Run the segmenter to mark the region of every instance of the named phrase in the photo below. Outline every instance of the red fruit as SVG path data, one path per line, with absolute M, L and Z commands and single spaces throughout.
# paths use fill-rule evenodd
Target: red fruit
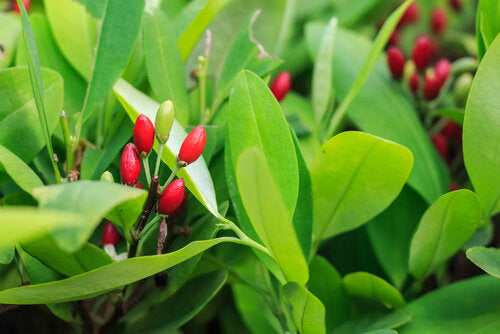
M 445 30 L 447 23 L 447 15 L 445 11 L 441 8 L 436 8 L 432 11 L 431 18 L 431 27 L 432 31 L 436 34 L 440 34 L 441 33 Z
M 425 78 L 423 86 L 423 96 L 425 100 L 429 101 L 433 100 L 439 95 L 441 86 L 439 79 L 435 76 L 427 75 Z
M 432 57 L 433 52 L 433 48 L 431 40 L 427 36 L 422 36 L 417 39 L 412 52 L 412 58 L 416 66 L 419 71 L 424 71 L 428 65 Z
M 279 103 L 285 96 L 286 96 L 290 89 L 291 85 L 291 76 L 289 72 L 280 72 L 282 73 L 278 74 L 271 84 L 270 88 L 272 92 Z
M 144 189 L 142 184 L 139 182 L 134 186 L 139 189 Z
M 206 133 L 203 126 L 198 126 L 192 130 L 185 139 L 181 146 L 177 160 L 184 162 L 188 164 L 192 163 L 197 160 L 202 153 L 205 146 L 206 140 Z
M 454 11 L 459 12 L 461 11 L 462 7 L 462 0 L 448 0 L 449 5 L 451 6 Z
M 448 140 L 458 140 L 458 142 L 461 138 L 461 129 L 456 123 L 452 121 L 448 121 L 444 126 L 441 131 L 442 134 L 448 138 Z
M 440 59 L 436 64 L 434 68 L 434 71 L 436 76 L 440 82 L 441 87 L 445 83 L 449 76 L 451 71 L 451 64 L 449 60 L 445 59 Z
M 20 9 L 16 0 L 13 0 L 13 5 L 12 9 L 15 13 L 20 14 Z M 26 9 L 26 12 L 29 13 L 30 8 L 31 4 L 31 0 L 22 0 L 23 3 Z
M 105 223 L 102 233 L 101 241 L 103 245 L 110 244 L 116 246 L 122 237 L 114 225 L 111 221 L 107 220 Z
M 400 40 L 400 33 L 398 29 L 397 29 L 393 31 L 389 38 L 388 43 L 390 45 L 398 45 Z
M 445 160 L 447 160 L 448 156 L 448 143 L 446 137 L 443 135 L 438 133 L 438 134 L 433 135 L 431 139 L 434 146 L 438 152 L 441 157 Z
M 122 181 L 124 184 L 132 186 L 136 184 L 139 178 L 141 171 L 141 162 L 135 146 L 131 143 L 128 143 L 125 147 L 122 153 L 120 164 L 120 170 Z
M 418 5 L 414 2 L 409 5 L 398 24 L 398 27 L 403 27 L 403 26 L 418 22 L 420 15 L 420 11 Z
M 139 154 L 140 156 L 144 151 L 146 155 L 150 153 L 154 143 L 155 133 L 154 125 L 146 115 L 142 114 L 136 119 L 133 130 L 133 138 Z
M 160 214 L 169 215 L 174 213 L 181 205 L 183 201 L 185 189 L 185 184 L 184 179 L 180 178 L 171 182 L 166 188 L 161 195 L 159 200 L 158 207 L 158 211 Z
M 415 95 L 419 94 L 418 93 L 420 81 L 420 79 L 417 73 L 413 73 L 410 77 L 408 83 L 409 88 L 411 92 Z
M 185 206 L 187 202 L 188 198 L 188 194 L 186 191 L 183 196 L 182 202 L 181 203 L 177 209 L 168 216 L 169 219 L 173 219 L 179 215 L 181 213 Z
M 387 54 L 387 62 L 391 73 L 393 78 L 397 80 L 399 80 L 403 75 L 405 62 L 404 57 L 402 53 L 399 49 L 395 47 L 392 47 L 388 49 Z

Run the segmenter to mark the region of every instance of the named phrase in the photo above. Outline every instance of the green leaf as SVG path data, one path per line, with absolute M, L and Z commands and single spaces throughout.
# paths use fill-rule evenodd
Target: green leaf
M 6 265 L 11 263 L 13 261 L 15 254 L 15 248 L 14 244 L 8 244 L 1 247 L 0 248 L 0 264 Z
M 143 27 L 143 42 L 147 74 L 151 87 L 157 98 L 161 101 L 172 100 L 175 107 L 175 115 L 180 124 L 184 127 L 189 123 L 189 101 L 185 85 L 183 65 L 177 44 L 177 40 L 170 21 L 160 8 L 156 8 L 146 12 Z
M 425 278 L 432 273 L 449 258 L 458 251 L 461 247 L 473 234 L 481 220 L 481 211 L 479 202 L 476 195 L 471 191 L 463 189 L 446 194 L 440 197 L 424 214 L 412 239 L 410 247 L 409 268 L 410 272 L 417 278 L 421 280 Z
M 385 210 L 366 225 L 367 232 L 377 258 L 382 267 L 387 274 L 391 282 L 398 288 L 402 288 L 408 274 L 409 245 L 415 229 L 427 206 L 425 202 L 415 191 L 406 186 L 395 201 Z
M 43 186 L 42 182 L 35 172 L 18 157 L 6 148 L 0 145 L 0 170 L 3 169 L 20 188 L 27 192 L 31 194 L 34 188 Z
M 343 278 L 343 282 L 346 289 L 351 296 L 353 296 L 371 299 L 379 301 L 387 307 L 401 308 L 406 304 L 400 292 L 386 281 L 376 276 L 366 272 L 355 272 L 347 275 Z
M 101 19 L 103 18 L 107 0 L 74 0 L 84 5 L 86 9 L 91 15 L 97 19 Z
M 323 118 L 334 100 L 334 92 L 332 83 L 333 57 L 335 41 L 335 37 L 337 26 L 337 18 L 333 17 L 329 22 L 323 34 L 314 65 L 312 83 L 312 99 L 316 121 L 320 124 Z
M 500 87 L 500 70 L 498 66 L 500 62 L 500 38 L 496 38 L 486 53 L 473 80 L 466 107 L 463 131 L 463 142 L 464 160 L 467 171 L 482 206 L 485 218 L 487 219 L 496 213 L 500 212 L 500 176 L 498 172 L 500 165 L 500 161 L 496 160 L 497 148 L 496 144 L 500 139 L 500 134 L 497 130 L 500 125 L 500 121 L 495 111 L 500 102 L 500 97 L 497 92 Z
M 197 161 L 184 168 L 179 171 L 178 176 L 185 179 L 186 185 L 193 195 L 216 217 L 221 217 L 217 210 L 217 204 L 215 192 L 210 173 L 202 157 L 200 157 Z M 114 86 L 114 90 L 115 94 L 133 122 L 141 114 L 145 114 L 149 119 L 154 120 L 159 107 L 158 103 L 136 89 L 125 81 L 120 79 Z M 176 156 L 184 139 L 187 135 L 183 128 L 175 119 L 173 126 L 162 156 L 162 160 L 173 170 L 176 163 Z M 155 140 L 154 150 L 158 152 L 158 144 Z
M 38 200 L 40 208 L 51 208 L 73 213 L 79 213 L 82 215 L 79 222 L 83 223 L 75 228 L 62 229 L 53 234 L 54 239 L 60 247 L 69 252 L 73 252 L 81 248 L 104 216 L 120 204 L 125 203 L 117 209 L 120 210 L 124 208 L 125 212 L 136 212 L 135 219 L 140 212 L 143 204 L 147 195 L 145 191 L 135 188 L 117 184 L 103 182 L 87 181 L 81 181 L 59 185 L 39 188 L 34 190 L 34 195 Z M 131 217 L 125 217 L 131 221 Z M 109 216 L 115 218 L 111 213 Z M 136 210 L 131 210 L 132 206 Z
M 438 116 L 442 116 L 455 122 L 460 125 L 462 125 L 464 120 L 464 110 L 462 109 L 446 108 L 444 109 L 439 109 L 435 110 L 431 113 L 434 117 Z
M 314 198 L 314 228 L 313 239 L 316 245 L 322 240 L 355 228 L 365 223 L 382 211 L 397 197 L 407 179 L 413 164 L 413 158 L 411 153 L 407 148 L 389 141 L 361 132 L 350 131 L 342 133 L 334 137 L 324 144 L 317 153 L 310 167 Z
M 87 92 L 82 117 L 82 121 L 87 120 L 106 97 L 108 93 L 113 87 L 122 74 L 129 60 L 136 42 L 140 29 L 142 15 L 145 4 L 145 0 L 108 0 L 100 32 L 95 59 Z
M 44 8 L 53 34 L 56 42 L 59 48 L 68 61 L 81 76 L 87 80 L 90 78 L 91 70 L 95 55 L 95 51 L 98 35 L 98 23 L 91 15 L 87 13 L 85 7 L 81 4 L 72 0 L 44 0 Z
M 294 229 L 291 219 L 283 200 L 282 194 L 262 154 L 255 148 L 250 148 L 241 154 L 236 166 L 236 178 L 241 198 L 254 229 L 266 247 L 271 251 L 288 281 L 304 284 L 308 281 L 308 268 Z
M 496 333 L 500 327 L 500 319 L 498 315 L 500 311 L 500 280 L 489 276 L 481 276 L 461 281 L 433 291 L 407 305 L 413 320 L 397 331 L 402 334 L 441 333 L 470 333 L 481 334 Z
M 497 278 L 500 278 L 500 249 L 494 248 L 478 247 L 474 247 L 467 250 L 466 254 L 469 259 L 475 264 L 489 274 Z
M 8 67 L 12 61 L 14 57 L 16 49 L 16 45 L 21 31 L 21 26 L 19 18 L 12 14 L 0 12 L 0 25 L 2 28 L 0 31 L 0 38 L 2 49 L 0 52 L 0 68 Z
M 30 78 L 28 69 L 24 67 L 22 68 L 16 68 L 0 69 L 0 90 L 2 93 L 2 103 L 0 103 L 0 144 L 14 153 L 26 163 L 30 162 L 45 145 L 43 131 L 40 122 L 30 84 Z M 51 134 L 57 126 L 60 114 L 63 104 L 63 83 L 60 75 L 51 70 L 45 69 L 41 71 L 44 84 L 45 102 L 46 108 L 48 112 L 47 116 L 49 131 Z
M 494 41 L 500 31 L 500 7 L 497 1 L 493 0 L 480 0 L 477 8 L 476 17 L 476 36 L 478 44 L 478 59 L 480 60 L 484 57 L 485 53 Z
M 296 283 L 290 282 L 283 287 L 283 296 L 288 305 L 287 306 L 290 311 L 299 332 L 305 334 L 315 334 L 326 333 L 325 322 L 325 308 L 319 299 L 305 288 Z
M 412 320 L 410 312 L 406 309 L 399 309 L 390 313 L 382 313 L 378 312 L 370 313 L 366 313 L 349 321 L 344 323 L 333 331 L 332 334 L 365 334 L 372 331 L 396 328 Z

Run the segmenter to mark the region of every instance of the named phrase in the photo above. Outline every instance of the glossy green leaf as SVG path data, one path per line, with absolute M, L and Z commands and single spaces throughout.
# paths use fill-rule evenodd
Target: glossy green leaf
M 361 132 L 350 131 L 342 133 L 334 137 L 324 144 L 317 153 L 310 167 L 314 198 L 314 238 L 316 245 L 322 240 L 355 228 L 365 223 L 386 208 L 398 195 L 407 179 L 413 164 L 413 158 L 411 153 L 407 148 L 389 141 Z
M 467 250 L 466 254 L 469 259 L 475 264 L 489 274 L 497 278 L 500 278 L 500 249 L 496 248 L 474 247 Z
M 440 197 L 424 214 L 412 239 L 410 247 L 409 266 L 410 271 L 417 279 L 423 279 L 432 273 L 449 258 L 460 249 L 463 244 L 472 236 L 478 225 L 481 220 L 481 211 L 479 202 L 476 195 L 471 191 L 463 189 L 446 194 Z
M 158 99 L 163 102 L 170 99 L 174 103 L 175 109 L 175 117 L 184 128 L 189 123 L 189 102 L 184 79 L 183 65 L 177 44 L 177 40 L 170 21 L 160 8 L 156 8 L 145 12 L 143 28 L 143 42 L 147 74 L 152 89 Z
M 86 181 L 77 182 L 60 185 L 38 188 L 34 190 L 34 195 L 37 199 L 40 207 L 56 209 L 72 213 L 81 213 L 83 218 L 79 220 L 82 224 L 76 228 L 71 228 L 60 230 L 53 234 L 55 240 L 60 247 L 69 252 L 73 252 L 79 249 L 90 236 L 103 217 L 120 204 L 123 205 L 117 209 L 125 207 L 125 212 L 136 212 L 136 217 L 125 217 L 128 219 L 136 218 L 140 211 L 147 195 L 145 191 L 135 188 L 117 184 L 102 182 Z
M 500 102 L 500 97 L 497 92 L 500 87 L 500 70 L 498 66 L 500 59 L 500 38 L 497 38 L 490 47 L 484 57 L 473 80 L 466 107 L 463 131 L 463 140 L 464 160 L 467 171 L 482 206 L 485 219 L 500 211 L 500 176 L 498 172 L 500 165 L 500 161 L 496 160 L 497 148 L 496 144 L 500 139 L 500 134 L 497 130 L 500 125 L 500 119 L 495 111 Z
M 3 146 L 0 145 L 0 170 L 3 169 L 18 186 L 25 191 L 31 194 L 34 188 L 43 186 L 43 183 L 33 170 L 27 165 L 17 156 Z
M 283 200 L 282 194 L 261 152 L 256 148 L 250 148 L 242 153 L 236 166 L 236 178 L 242 201 L 246 211 L 256 232 L 266 247 L 270 250 L 288 281 L 304 284 L 308 281 L 308 268 L 294 229 L 291 219 Z
M 476 17 L 476 35 L 478 46 L 478 57 L 480 61 L 484 57 L 485 53 L 494 41 L 500 31 L 500 7 L 497 1 L 493 0 L 480 0 L 477 8 Z
M 187 167 L 180 170 L 178 176 L 185 179 L 186 185 L 193 195 L 216 217 L 220 216 L 217 210 L 217 203 L 214 188 L 210 174 L 204 160 L 200 157 L 197 161 Z M 114 90 L 115 94 L 133 122 L 140 114 L 144 114 L 152 120 L 156 118 L 156 113 L 159 107 L 158 103 L 136 89 L 125 81 L 120 79 L 114 86 Z M 163 153 L 162 160 L 173 170 L 176 163 L 176 156 L 184 139 L 187 135 L 181 125 L 175 120 L 170 135 Z M 154 146 L 155 151 L 159 150 L 156 140 Z
M 53 34 L 59 48 L 68 61 L 81 76 L 88 80 L 90 77 L 92 65 L 95 57 L 95 50 L 98 34 L 98 23 L 91 15 L 87 13 L 85 7 L 81 4 L 72 0 L 44 0 L 45 11 Z
M 412 320 L 410 312 L 406 308 L 396 310 L 389 313 L 379 313 L 381 312 L 366 313 L 344 323 L 334 330 L 331 334 L 366 334 L 372 331 L 383 330 L 397 328 L 407 323 Z
M 464 110 L 462 109 L 444 108 L 446 109 L 438 109 L 433 111 L 432 114 L 434 116 L 442 116 L 455 122 L 460 125 L 462 125 L 464 120 Z
M 0 43 L 1 47 L 0 56 L 0 68 L 8 67 L 12 61 L 15 55 L 17 42 L 21 32 L 21 24 L 19 18 L 12 14 L 0 12 L 0 25 L 2 28 L 0 31 Z
M 408 309 L 411 313 L 412 319 L 408 324 L 397 330 L 400 334 L 440 333 L 456 333 L 465 334 L 469 333 L 482 334 L 496 333 L 500 327 L 500 287 L 500 280 L 489 276 L 481 276 L 466 280 L 449 285 L 426 294 L 408 305 Z
M 98 19 L 100 19 L 103 17 L 106 6 L 107 1 L 105 0 L 74 0 L 84 5 L 87 11 L 88 12 L 94 17 Z
M 283 296 L 297 328 L 300 333 L 309 334 L 317 334 L 326 333 L 325 320 L 325 308 L 319 299 L 310 292 L 304 287 L 296 283 L 290 282 L 283 287 Z
M 379 301 L 388 307 L 402 308 L 406 304 L 400 292 L 386 281 L 376 276 L 366 272 L 357 272 L 346 275 L 343 279 L 344 285 L 348 293 L 353 296 L 371 299 Z

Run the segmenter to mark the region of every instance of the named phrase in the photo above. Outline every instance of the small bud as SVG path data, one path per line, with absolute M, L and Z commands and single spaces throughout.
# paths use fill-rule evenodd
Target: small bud
M 102 174 L 100 178 L 100 181 L 111 183 L 114 183 L 114 178 L 110 171 L 106 171 L 103 173 Z
M 431 140 L 434 146 L 441 157 L 445 160 L 447 160 L 448 156 L 448 143 L 446 137 L 443 135 L 438 133 L 433 136 L 432 136 Z
M 158 111 L 156 115 L 155 124 L 155 129 L 157 141 L 161 144 L 165 144 L 169 137 L 170 133 L 174 120 L 174 106 L 171 100 L 167 100 L 161 104 Z
M 451 64 L 449 60 L 445 59 L 440 59 L 436 64 L 434 68 L 434 70 L 435 74 L 439 81 L 442 87 L 448 78 L 451 72 Z
M 202 153 L 205 146 L 206 140 L 206 133 L 203 126 L 198 126 L 192 130 L 184 140 L 181 146 L 177 160 L 186 164 L 190 164 L 197 160 Z
M 420 17 L 420 11 L 418 6 L 417 3 L 413 2 L 407 8 L 398 24 L 398 27 L 404 27 L 404 26 L 418 22 L 418 21 Z
M 420 83 L 420 79 L 417 73 L 415 71 L 410 77 L 408 81 L 408 86 L 411 92 L 416 96 L 418 93 Z
M 434 75 L 426 75 L 423 86 L 423 96 L 425 100 L 429 101 L 433 100 L 439 95 L 441 86 L 439 79 Z
M 403 75 L 405 65 L 405 61 L 404 57 L 402 53 L 399 49 L 395 47 L 392 47 L 388 49 L 387 54 L 387 61 L 392 77 L 397 80 L 401 79 Z
M 270 88 L 273 94 L 279 103 L 286 95 L 287 95 L 290 89 L 291 85 L 291 76 L 289 72 L 280 72 L 282 73 L 278 74 L 271 84 Z
M 154 142 L 155 129 L 152 123 L 146 115 L 142 114 L 136 119 L 133 130 L 133 136 L 134 142 L 138 152 L 142 156 L 148 156 L 152 149 Z
M 120 164 L 120 171 L 123 183 L 127 185 L 134 186 L 137 182 L 140 176 L 141 170 L 141 162 L 139 156 L 135 147 L 133 143 L 128 143 L 125 147 L 122 153 Z
M 119 242 L 121 238 L 121 235 L 116 228 L 112 222 L 108 220 L 106 220 L 104 227 L 102 232 L 101 241 L 103 245 L 111 244 L 115 247 Z
M 20 9 L 16 0 L 13 0 L 13 5 L 12 9 L 16 14 L 20 14 Z M 31 0 L 22 0 L 23 3 L 25 8 L 26 8 L 26 11 L 28 14 L 31 6 Z
M 181 203 L 177 209 L 173 212 L 170 215 L 169 213 L 168 219 L 173 219 L 179 215 L 182 211 L 187 203 L 188 198 L 188 194 L 189 193 L 185 192 Z
M 171 182 L 166 188 L 161 195 L 159 200 L 158 207 L 158 211 L 160 214 L 167 215 L 173 214 L 179 207 L 182 203 L 184 196 L 185 187 L 185 183 L 183 179 L 179 178 Z
M 427 36 L 422 36 L 417 39 L 412 52 L 412 58 L 415 64 L 416 68 L 420 71 L 424 71 L 428 65 L 432 57 L 433 52 L 433 48 L 431 40 Z
M 448 0 L 448 2 L 451 8 L 456 12 L 460 12 L 462 8 L 462 0 Z
M 463 107 L 466 105 L 467 100 L 472 83 L 473 79 L 473 75 L 469 73 L 464 73 L 459 76 L 455 82 L 453 90 L 455 102 L 456 102 L 458 106 Z
M 445 30 L 447 23 L 447 15 L 445 11 L 441 8 L 434 8 L 431 15 L 431 27 L 432 31 L 436 34 L 440 34 Z

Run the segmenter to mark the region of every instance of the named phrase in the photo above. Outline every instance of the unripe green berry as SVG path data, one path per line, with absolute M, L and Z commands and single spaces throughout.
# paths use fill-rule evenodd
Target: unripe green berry
M 174 106 L 171 100 L 167 100 L 161 104 L 156 116 L 155 123 L 155 132 L 157 140 L 160 144 L 164 144 L 168 140 L 173 123 L 174 119 Z
M 457 79 L 454 85 L 453 89 L 455 102 L 461 107 L 465 106 L 470 89 L 472 82 L 473 78 L 472 74 L 468 73 L 462 73 Z
M 114 178 L 112 174 L 108 171 L 103 172 L 100 178 L 100 181 L 111 183 L 114 183 Z

